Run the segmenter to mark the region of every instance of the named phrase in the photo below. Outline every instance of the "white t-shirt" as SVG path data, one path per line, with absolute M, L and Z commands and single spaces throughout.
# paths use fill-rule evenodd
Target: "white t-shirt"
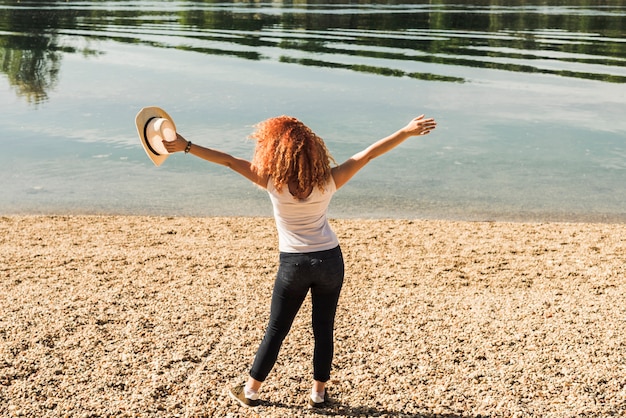
M 290 253 L 303 253 L 328 250 L 337 247 L 339 243 L 336 235 L 329 225 L 327 217 L 327 209 L 332 197 L 337 190 L 332 175 L 323 192 L 316 186 L 306 199 L 299 199 L 293 196 L 285 184 L 280 194 L 275 188 L 270 178 L 267 188 L 273 206 L 274 216 L 277 228 L 279 240 L 279 251 Z

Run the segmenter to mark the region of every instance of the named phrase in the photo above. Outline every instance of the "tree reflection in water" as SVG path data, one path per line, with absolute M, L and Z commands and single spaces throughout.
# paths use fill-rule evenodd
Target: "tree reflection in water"
M 4 12 L 1 28 L 5 35 L 0 36 L 0 70 L 8 76 L 9 83 L 14 87 L 18 95 L 25 97 L 28 102 L 35 104 L 47 100 L 49 90 L 53 89 L 58 80 L 61 64 L 62 55 L 57 47 L 55 29 L 60 26 L 62 15 L 68 15 L 63 11 L 52 11 L 22 10 L 18 9 Z
M 63 39 L 101 39 L 188 50 L 211 55 L 227 55 L 247 60 L 274 59 L 286 64 L 327 67 L 387 76 L 462 83 L 466 72 L 457 70 L 471 68 L 547 74 L 625 84 L 626 45 L 623 41 L 626 11 L 626 0 L 614 1 L 608 7 L 592 0 L 581 0 L 565 6 L 559 1 L 528 2 L 524 1 L 478 0 L 465 4 L 450 0 L 406 2 L 400 1 L 361 1 L 357 3 L 325 0 L 294 2 L 183 1 L 179 2 L 153 1 L 89 1 L 74 3 L 64 1 L 0 0 L 0 70 L 5 74 L 18 95 L 35 104 L 45 101 L 58 82 L 63 53 L 105 53 L 64 46 Z M 443 73 L 435 74 L 419 70 L 424 68 Z

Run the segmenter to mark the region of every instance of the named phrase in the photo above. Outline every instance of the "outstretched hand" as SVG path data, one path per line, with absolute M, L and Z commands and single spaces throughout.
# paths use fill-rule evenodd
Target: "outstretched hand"
M 436 123 L 434 118 L 425 118 L 424 113 L 409 122 L 402 130 L 411 136 L 427 135 L 436 128 Z
M 183 151 L 185 150 L 188 141 L 181 135 L 177 133 L 176 135 L 176 139 L 169 141 L 164 140 L 163 143 L 164 147 L 166 148 L 169 153 L 173 153 Z

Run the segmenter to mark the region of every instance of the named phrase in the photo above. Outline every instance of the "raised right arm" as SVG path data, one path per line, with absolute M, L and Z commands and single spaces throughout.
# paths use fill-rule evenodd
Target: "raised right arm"
M 360 152 L 354 155 L 343 163 L 332 169 L 333 178 L 337 189 L 344 185 L 362 168 L 373 159 L 391 150 L 403 142 L 410 137 L 425 135 L 431 132 L 436 126 L 436 121 L 432 118 L 424 118 L 424 115 L 420 115 L 409 122 L 406 126 L 390 135 L 376 142 Z

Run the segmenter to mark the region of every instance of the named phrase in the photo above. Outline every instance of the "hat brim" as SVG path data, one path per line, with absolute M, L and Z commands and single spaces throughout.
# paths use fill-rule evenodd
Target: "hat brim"
M 176 127 L 174 122 L 170 115 L 162 109 L 154 106 L 146 107 L 140 110 L 135 119 L 138 134 L 142 145 L 148 156 L 156 166 L 160 166 L 167 158 L 170 154 L 159 154 L 151 147 L 147 139 L 146 133 L 146 129 L 150 121 L 155 118 L 163 118 L 169 120 L 176 131 Z

